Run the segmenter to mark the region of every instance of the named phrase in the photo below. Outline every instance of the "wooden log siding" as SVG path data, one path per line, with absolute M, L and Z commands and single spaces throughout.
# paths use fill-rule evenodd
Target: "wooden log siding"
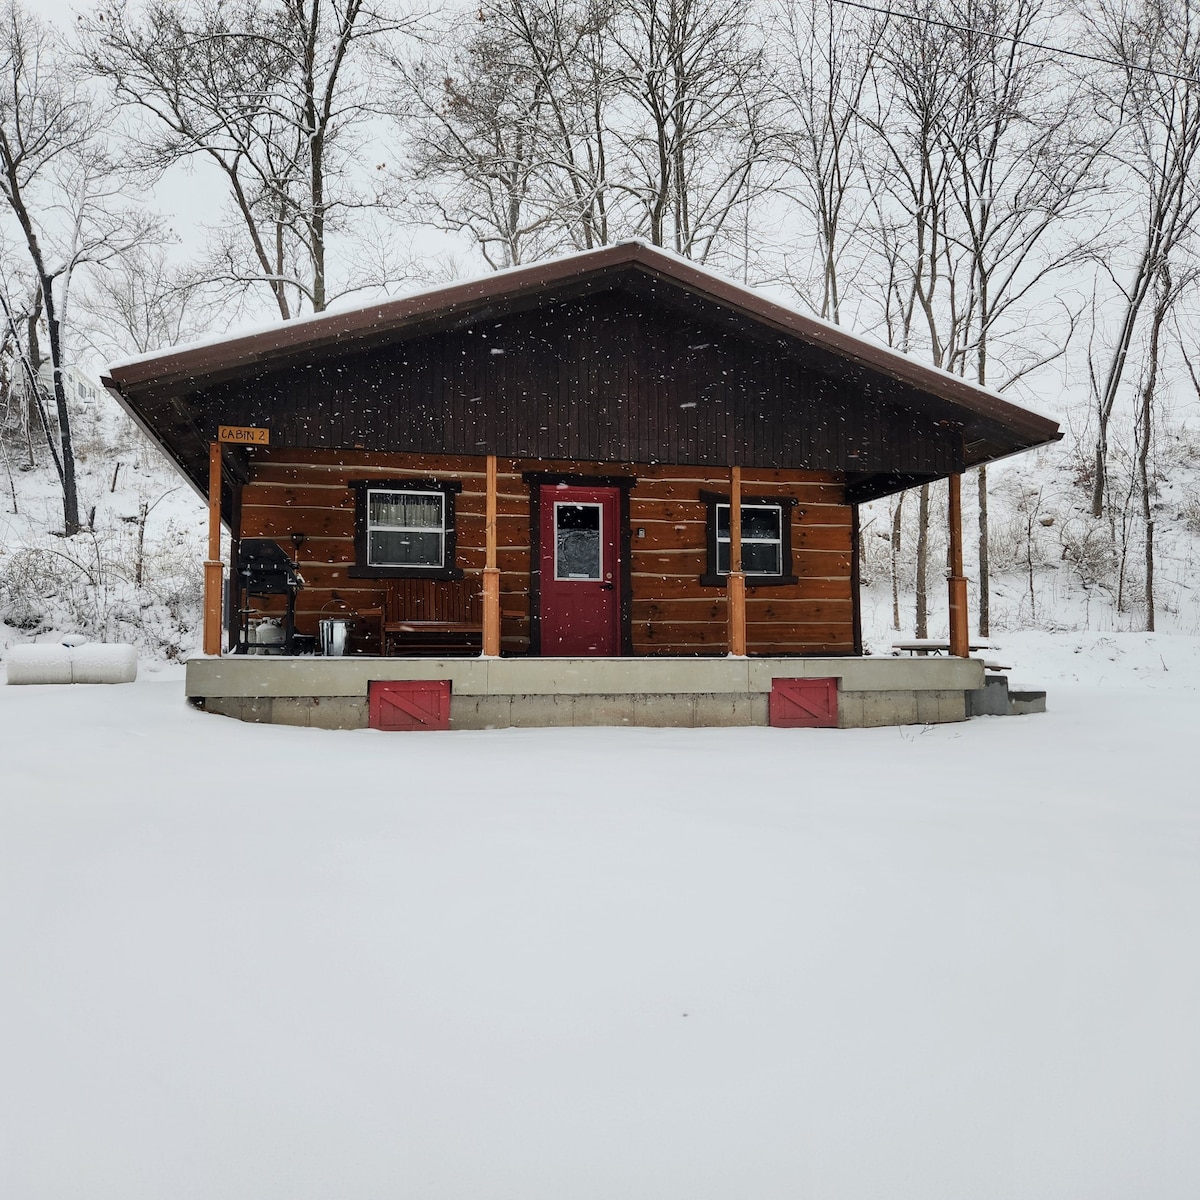
M 291 553 L 291 533 L 305 533 L 298 559 L 306 584 L 297 601 L 297 630 L 314 634 L 321 616 L 352 614 L 385 607 L 387 581 L 351 578 L 347 569 L 355 563 L 355 496 L 347 481 L 353 478 L 454 480 L 464 488 L 456 497 L 457 565 L 468 572 L 481 573 L 485 560 L 486 458 L 273 449 L 254 455 L 250 480 L 241 493 L 241 537 L 272 537 Z M 502 652 L 519 653 L 529 649 L 529 544 L 528 489 L 511 463 L 501 461 L 498 473 L 497 522 L 497 565 L 501 572 Z M 354 647 L 375 653 L 373 621 L 364 621 L 354 632 Z
M 273 537 L 290 552 L 292 532 L 305 533 L 298 560 L 307 585 L 297 600 L 298 631 L 314 633 L 320 616 L 382 608 L 386 582 L 349 577 L 347 568 L 354 563 L 354 496 L 347 482 L 353 478 L 458 480 L 463 487 L 456 499 L 458 566 L 473 574 L 485 566 L 486 458 L 273 448 L 253 451 L 250 464 L 251 482 L 241 490 L 241 536 Z M 728 471 L 710 468 L 606 464 L 590 467 L 583 474 L 637 477 L 631 493 L 630 632 L 634 655 L 725 654 L 726 618 L 724 589 L 702 586 L 698 579 L 707 570 L 706 509 L 699 492 L 728 492 Z M 854 652 L 854 608 L 852 592 L 852 509 L 843 504 L 844 484 L 832 473 L 745 469 L 742 476 L 745 500 L 786 495 L 796 499 L 791 511 L 794 585 L 747 588 L 747 635 L 750 654 Z M 521 477 L 527 472 L 582 472 L 577 462 L 501 458 L 497 470 L 497 565 L 500 571 L 502 652 L 525 653 L 530 646 L 530 489 Z M 355 647 L 375 652 L 379 648 L 357 637 Z
M 656 466 L 637 471 L 638 481 L 630 496 L 633 652 L 638 655 L 724 653 L 727 649 L 726 590 L 701 585 L 698 578 L 708 570 L 707 507 L 699 498 L 700 491 L 729 493 L 729 472 L 706 469 Z M 844 486 L 828 473 L 743 470 L 743 503 L 791 495 L 792 569 L 799 581 L 794 585 L 747 587 L 747 647 L 750 654 L 852 653 L 854 648 L 854 613 L 851 587 L 852 509 L 843 504 Z M 644 539 L 636 536 L 638 528 L 646 530 Z

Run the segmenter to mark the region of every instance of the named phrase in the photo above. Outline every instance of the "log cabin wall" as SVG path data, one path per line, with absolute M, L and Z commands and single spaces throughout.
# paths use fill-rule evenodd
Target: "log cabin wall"
M 701 491 L 729 494 L 729 471 L 654 465 L 632 471 L 639 479 L 630 496 L 630 527 L 645 530 L 645 538 L 631 538 L 631 638 L 635 655 L 727 653 L 727 590 L 700 584 L 700 576 L 707 571 L 707 507 L 700 499 Z M 797 501 L 790 509 L 793 585 L 747 586 L 747 644 L 750 654 L 855 653 L 856 639 L 853 580 L 853 509 L 844 503 L 845 484 L 834 473 L 742 469 L 742 503 L 751 503 L 756 496 L 772 499 L 789 496 Z
M 728 493 L 727 469 L 640 464 L 591 464 L 530 458 L 504 458 L 498 464 L 498 566 L 500 570 L 503 654 L 528 653 L 531 645 L 531 493 L 526 471 L 636 477 L 630 493 L 630 528 L 646 534 L 631 537 L 627 628 L 630 648 L 636 656 L 726 653 L 725 589 L 699 583 L 707 568 L 706 510 L 700 491 Z M 271 537 L 292 554 L 291 534 L 304 534 L 297 556 L 307 585 L 297 600 L 298 631 L 315 634 L 320 616 L 349 615 L 384 608 L 387 581 L 350 577 L 355 558 L 355 498 L 350 479 L 434 479 L 460 482 L 463 488 L 456 498 L 457 566 L 476 575 L 484 565 L 485 458 L 274 447 L 252 452 L 249 483 L 241 489 L 239 537 Z M 853 509 L 844 504 L 844 480 L 838 473 L 747 468 L 743 473 L 743 498 L 789 496 L 795 585 L 749 587 L 747 606 L 748 643 L 751 654 L 854 653 Z M 357 650 L 378 654 L 371 621 L 360 622 L 353 644 Z
M 241 489 L 240 537 L 271 537 L 291 553 L 293 532 L 305 535 L 296 556 L 306 583 L 297 600 L 297 630 L 315 634 L 320 617 L 350 615 L 385 608 L 388 581 L 350 577 L 349 570 L 355 563 L 355 495 L 348 482 L 352 479 L 408 479 L 456 481 L 463 486 L 455 501 L 456 565 L 469 574 L 480 574 L 484 565 L 485 459 L 480 457 L 398 454 L 274 448 L 255 451 L 250 463 L 251 481 Z M 497 535 L 503 611 L 503 651 L 515 654 L 529 649 L 530 538 L 528 489 L 511 462 L 501 461 L 498 477 Z M 353 647 L 361 652 L 380 653 L 370 620 L 358 622 L 353 632 Z

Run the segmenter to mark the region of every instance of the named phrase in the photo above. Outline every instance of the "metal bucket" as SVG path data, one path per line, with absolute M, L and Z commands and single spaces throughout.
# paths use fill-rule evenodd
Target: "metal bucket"
M 319 633 L 321 653 L 326 656 L 342 657 L 346 654 L 350 621 L 343 618 L 324 618 L 319 621 Z

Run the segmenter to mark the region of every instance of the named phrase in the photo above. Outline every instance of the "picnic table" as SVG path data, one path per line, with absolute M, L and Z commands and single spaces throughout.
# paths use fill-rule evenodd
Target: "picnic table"
M 910 641 L 893 643 L 892 648 L 893 655 L 905 653 L 915 656 L 940 656 L 949 654 L 950 646 L 948 640 L 932 639 L 914 639 Z M 989 642 L 971 642 L 968 646 L 969 653 L 998 649 Z M 984 668 L 989 671 L 1008 671 L 1010 667 L 998 661 L 984 661 Z
M 905 653 L 918 656 L 939 655 L 948 655 L 950 651 L 950 644 L 948 640 L 932 639 L 916 639 L 909 641 L 893 643 L 892 648 L 894 654 Z M 968 647 L 970 652 L 992 649 L 990 642 L 971 642 Z

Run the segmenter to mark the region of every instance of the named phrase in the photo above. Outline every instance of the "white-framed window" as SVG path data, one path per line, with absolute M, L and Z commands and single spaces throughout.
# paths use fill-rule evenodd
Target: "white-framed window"
M 741 509 L 742 569 L 746 575 L 777 576 L 783 575 L 783 509 L 780 504 L 743 503 Z M 716 573 L 723 576 L 729 574 L 731 545 L 730 517 L 731 505 L 717 503 L 716 508 L 716 546 L 717 552 Z
M 439 492 L 403 491 L 369 488 L 367 492 L 367 564 L 371 566 L 398 566 L 441 569 L 445 564 L 446 508 L 444 493 Z
M 747 581 L 756 587 L 797 583 L 792 571 L 791 521 L 795 499 L 786 495 L 766 497 L 750 495 L 743 498 L 741 504 L 742 569 Z M 707 569 L 699 580 L 704 586 L 724 587 L 731 568 L 730 499 L 729 495 L 702 491 L 699 498 L 707 507 Z
M 428 481 L 361 480 L 350 482 L 356 496 L 356 562 L 349 572 L 354 577 L 382 578 L 391 576 L 459 578 L 462 573 L 455 566 L 455 495 L 462 488 L 458 482 Z

